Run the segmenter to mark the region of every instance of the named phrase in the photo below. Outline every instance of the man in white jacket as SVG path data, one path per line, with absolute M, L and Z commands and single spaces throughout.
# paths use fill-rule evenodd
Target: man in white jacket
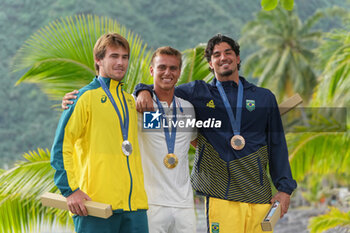
M 159 129 L 148 129 L 144 119 L 146 112 L 143 116 L 139 113 L 139 141 L 145 180 L 145 187 L 149 203 L 148 217 L 150 233 L 156 233 L 195 232 L 196 230 L 193 196 L 189 175 L 188 151 L 190 146 L 190 142 L 196 138 L 196 130 L 193 128 L 180 128 L 178 123 L 176 127 L 171 123 L 185 122 L 194 118 L 195 113 L 192 104 L 174 95 L 175 86 L 181 73 L 181 53 L 175 49 L 170 47 L 161 47 L 156 50 L 152 57 L 150 71 L 154 79 L 154 85 L 153 106 L 156 112 L 153 112 L 153 116 L 157 118 L 157 123 L 161 122 Z

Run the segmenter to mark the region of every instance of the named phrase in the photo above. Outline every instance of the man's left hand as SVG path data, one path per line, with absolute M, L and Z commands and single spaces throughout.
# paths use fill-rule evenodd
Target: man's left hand
M 272 205 L 275 201 L 279 201 L 281 206 L 281 219 L 287 212 L 289 207 L 290 201 L 290 195 L 284 192 L 279 192 L 274 195 L 274 196 L 271 200 Z

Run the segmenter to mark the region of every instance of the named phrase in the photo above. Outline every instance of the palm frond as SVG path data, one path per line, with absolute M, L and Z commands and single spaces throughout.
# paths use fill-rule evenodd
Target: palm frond
M 0 228 L 1 232 L 39 232 L 44 222 L 47 226 L 54 225 L 72 227 L 72 221 L 67 211 L 43 207 L 40 201 L 40 197 L 43 193 L 48 192 L 58 193 L 58 190 L 53 181 L 54 170 L 50 164 L 50 155 L 49 151 L 38 148 L 38 150 L 29 152 L 24 154 L 25 161 L 18 162 L 15 167 L 5 172 L 0 175 Z
M 328 132 L 322 133 L 287 134 L 288 145 L 290 152 L 290 161 L 293 177 L 298 181 L 302 181 L 307 174 L 317 174 L 321 177 L 326 174 L 338 174 L 340 173 L 349 174 L 348 169 L 350 165 L 350 135 L 346 133 Z
M 310 229 L 310 233 L 320 233 L 336 227 L 345 227 L 349 229 L 350 227 L 350 212 L 343 212 L 336 208 L 332 207 L 328 213 L 312 218 L 308 227 Z
M 301 34 L 303 35 L 308 33 L 316 23 L 320 21 L 320 19 L 324 18 L 326 16 L 325 11 L 321 10 L 318 10 L 311 16 L 307 19 L 306 20 L 302 27 L 299 29 Z
M 16 83 L 28 82 L 37 83 L 42 89 L 46 93 L 53 99 L 60 99 L 65 93 L 74 89 L 78 89 L 87 84 L 91 81 L 95 74 L 94 68 L 93 49 L 95 43 L 101 35 L 110 32 L 115 32 L 120 34 L 126 38 L 129 42 L 131 51 L 128 70 L 124 79 L 126 91 L 131 92 L 134 88 L 135 84 L 141 81 L 148 83 L 150 82 L 150 75 L 148 71 L 148 67 L 150 63 L 150 51 L 146 51 L 147 45 L 143 43 L 139 36 L 119 25 L 118 22 L 107 17 L 101 17 L 89 15 L 78 15 L 71 17 L 61 18 L 40 29 L 27 40 L 17 53 L 14 59 L 12 69 L 14 72 L 21 71 L 27 71 Z
M 182 72 L 177 84 L 178 85 L 192 81 L 197 80 L 203 80 L 208 82 L 209 81 L 213 78 L 213 74 L 209 71 L 209 67 L 208 63 L 205 59 L 204 57 L 205 45 L 203 44 L 199 44 L 199 45 L 192 49 L 188 49 L 182 52 L 183 61 L 182 68 Z
M 50 154 L 48 150 L 44 150 L 39 148 L 37 152 L 34 151 L 24 154 L 23 158 L 27 161 L 19 162 L 17 163 L 14 168 L 7 171 L 3 173 L 0 177 L 0 194 L 15 195 L 19 195 L 24 198 L 27 197 L 36 197 L 42 194 L 47 191 L 54 192 L 58 191 L 53 182 L 54 171 L 50 164 Z
M 321 81 L 318 88 L 317 97 L 324 104 L 328 104 L 332 102 L 338 106 L 349 106 L 350 101 L 350 97 L 347 90 L 350 88 L 350 82 L 348 78 L 350 75 L 350 32 L 343 30 L 339 30 L 332 33 L 328 34 L 324 43 L 319 49 L 319 53 L 321 54 L 321 62 L 322 60 L 325 67 Z
M 63 227 L 68 229 L 73 230 L 73 223 L 71 218 L 67 211 L 66 211 L 44 207 L 40 204 L 40 202 L 32 198 L 23 198 L 18 195 L 5 196 L 0 195 L 0 232 L 16 232 L 20 233 L 35 232 L 41 232 L 44 228 L 48 228 L 50 231 L 58 227 Z

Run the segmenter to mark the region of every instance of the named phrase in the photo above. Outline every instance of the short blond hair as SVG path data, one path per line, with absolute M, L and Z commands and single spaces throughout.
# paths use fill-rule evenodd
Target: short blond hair
M 180 64 L 179 68 L 181 69 L 182 63 L 182 57 L 181 52 L 169 46 L 165 46 L 163 47 L 159 47 L 153 54 L 151 59 L 151 63 L 152 67 L 154 65 L 154 61 L 155 57 L 159 56 L 160 54 L 174 56 L 178 59 Z
M 130 55 L 130 49 L 128 41 L 123 37 L 120 35 L 116 33 L 108 33 L 103 35 L 99 38 L 95 44 L 93 52 L 94 58 L 99 60 L 103 59 L 104 58 L 106 53 L 107 47 L 111 46 L 119 48 L 120 46 L 127 50 L 128 54 L 129 57 Z M 98 65 L 95 60 L 95 69 L 97 74 L 99 73 L 99 65 Z

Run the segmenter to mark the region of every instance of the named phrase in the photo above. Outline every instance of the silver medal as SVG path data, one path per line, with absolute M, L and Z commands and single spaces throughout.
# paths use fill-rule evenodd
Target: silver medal
M 128 140 L 124 140 L 122 144 L 122 152 L 127 156 L 129 156 L 132 152 L 132 145 Z

